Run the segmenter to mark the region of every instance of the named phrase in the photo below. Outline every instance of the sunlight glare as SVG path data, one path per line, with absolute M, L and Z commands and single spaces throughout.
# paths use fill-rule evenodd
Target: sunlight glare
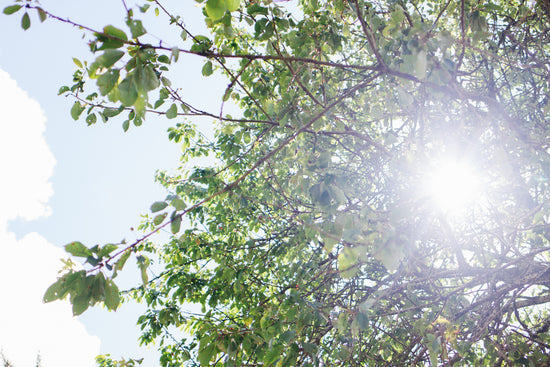
M 450 160 L 440 162 L 427 177 L 425 185 L 426 193 L 433 201 L 436 206 L 445 212 L 455 212 L 465 209 L 473 204 L 479 198 L 480 190 L 479 178 L 476 172 L 469 165 L 464 162 Z

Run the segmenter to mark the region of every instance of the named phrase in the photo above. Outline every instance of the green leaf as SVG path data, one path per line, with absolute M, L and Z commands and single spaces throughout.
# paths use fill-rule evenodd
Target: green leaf
M 283 342 L 287 343 L 294 339 L 296 332 L 295 330 L 287 330 L 287 331 L 282 334 L 281 334 L 280 338 Z
M 29 29 L 31 24 L 30 18 L 27 12 L 26 11 L 21 20 L 21 27 L 25 30 Z
M 357 314 L 355 319 L 360 330 L 364 331 L 368 330 L 369 326 L 369 321 L 368 316 L 361 312 Z
M 44 22 L 47 18 L 47 14 L 42 8 L 38 7 L 37 9 L 39 18 L 41 22 Z
M 312 343 L 302 342 L 301 344 L 304 351 L 305 352 L 311 356 L 315 355 L 317 351 L 317 345 Z
M 130 29 L 132 36 L 134 39 L 145 34 L 146 32 L 145 28 L 144 28 L 141 20 L 129 20 L 128 19 L 127 24 Z
M 81 287 L 81 283 L 85 276 L 85 270 L 77 272 L 73 272 L 66 274 L 61 277 L 53 284 L 48 288 L 42 300 L 46 303 L 52 302 L 52 301 L 64 298 L 68 292 L 74 292 L 78 291 Z
M 343 278 L 350 278 L 356 275 L 358 271 L 358 266 L 356 266 L 358 260 L 351 248 L 346 246 L 338 256 L 338 266 L 340 274 Z
M 168 206 L 168 203 L 163 201 L 157 201 L 152 204 L 150 210 L 154 213 L 160 211 L 164 209 Z
M 166 112 L 166 116 L 168 119 L 172 119 L 177 117 L 177 107 L 175 103 L 174 102 Z
M 216 347 L 214 343 L 208 343 L 205 348 L 199 349 L 198 358 L 198 360 L 201 366 L 209 366 L 212 358 L 216 353 L 217 352 Z
M 72 309 L 74 317 L 75 316 L 77 316 L 81 314 L 88 308 L 90 304 L 91 292 L 87 292 L 77 296 L 73 299 L 71 300 L 72 304 Z
M 107 244 L 101 248 L 98 254 L 98 256 L 101 258 L 110 255 L 111 253 L 112 252 L 118 249 L 118 246 L 114 244 Z
M 109 25 L 105 27 L 104 26 L 103 33 L 110 36 L 121 40 L 125 41 L 129 40 L 125 32 L 113 26 Z
M 153 220 L 153 223 L 158 226 L 159 225 L 163 222 L 166 217 L 168 213 L 163 213 L 155 216 Z
M 179 211 L 181 210 L 185 210 L 186 206 L 183 200 L 179 198 L 174 198 L 173 200 L 172 198 L 171 204 L 175 209 Z
M 132 75 L 128 75 L 123 81 L 119 83 L 118 87 L 119 97 L 121 102 L 126 106 L 132 106 L 136 101 L 138 97 L 138 91 Z
M 334 248 L 334 246 L 340 242 L 339 240 L 332 237 L 326 236 L 324 239 L 324 247 L 328 253 L 332 252 Z
M 83 66 L 79 59 L 73 57 L 72 59 L 75 65 L 80 68 L 83 68 Z
M 156 89 L 160 84 L 159 79 L 155 72 L 151 66 L 148 65 L 144 67 L 138 67 L 135 74 L 134 79 L 137 86 L 138 90 L 146 92 Z
M 272 346 L 266 353 L 264 359 L 265 357 L 265 361 L 266 365 L 271 366 L 280 358 L 284 349 L 284 345 L 279 344 L 279 345 Z
M 3 13 L 7 15 L 10 15 L 20 10 L 23 7 L 20 5 L 10 5 L 12 6 L 8 6 L 3 9 Z
M 111 49 L 106 49 L 104 53 L 96 58 L 95 62 L 102 66 L 106 68 L 109 68 L 115 64 L 119 59 L 123 57 L 125 53 L 123 51 Z
M 110 310 L 116 310 L 118 307 L 120 303 L 120 297 L 119 290 L 115 283 L 110 279 L 109 278 L 106 282 L 105 289 L 105 300 L 104 302 L 106 307 Z
M 165 101 L 164 99 L 160 99 L 156 101 L 154 105 L 154 109 L 156 109 L 162 105 L 162 103 L 163 105 Z
M 180 215 L 173 215 L 177 212 L 175 212 L 172 214 L 171 223 L 171 231 L 174 235 L 175 234 L 179 232 L 182 220 L 182 216 Z
M 166 55 L 161 55 L 158 57 L 158 61 L 162 63 L 170 64 L 170 58 Z
M 148 279 L 147 269 L 150 263 L 150 261 L 145 255 L 141 255 L 136 258 L 138 266 L 140 270 L 143 285 L 147 285 Z
M 227 88 L 222 98 L 224 102 L 228 100 L 230 97 L 232 92 L 232 88 Z
M 204 65 L 202 69 L 202 75 L 204 76 L 208 76 L 212 75 L 213 72 L 212 63 L 211 61 L 207 61 Z
M 67 86 L 63 86 L 59 88 L 58 95 L 60 95 L 69 91 L 70 91 L 70 88 Z
M 133 122 L 135 126 L 141 126 L 143 121 L 144 115 L 145 117 L 147 102 L 148 102 L 146 94 L 140 93 L 134 104 L 135 109 L 134 110 L 136 115 Z
M 146 285 L 148 283 L 148 279 L 147 268 L 145 267 L 143 268 L 141 268 L 140 273 L 143 285 Z
M 65 287 L 65 276 L 59 278 L 56 282 L 49 287 L 45 293 L 43 298 L 43 302 L 48 303 L 58 299 L 62 298 L 65 293 L 64 291 Z
M 214 20 L 217 20 L 223 17 L 227 9 L 225 0 L 208 0 L 206 4 L 206 9 L 208 16 Z
M 241 0 L 225 0 L 227 10 L 231 12 L 239 9 Z
M 251 5 L 247 7 L 247 13 L 250 15 L 260 14 L 268 16 L 268 10 L 266 7 L 262 7 L 262 6 L 256 3 L 252 3 Z
M 122 125 L 123 131 L 126 132 L 128 131 L 130 123 L 130 120 L 125 120 Z
M 111 49 L 115 49 L 120 47 L 124 45 L 124 44 L 128 39 L 124 31 L 109 25 L 104 28 L 102 33 L 96 33 L 97 40 L 103 43 L 97 50 Z
M 173 58 L 175 62 L 177 62 L 179 58 L 179 48 L 175 47 L 174 46 L 171 50 L 171 58 Z
M 96 257 L 92 255 L 86 258 L 86 262 L 90 264 L 93 267 L 97 266 L 100 262 L 100 260 Z
M 75 291 L 79 291 L 82 289 L 86 276 L 86 270 L 82 270 L 77 272 L 72 272 L 66 275 L 65 278 L 66 279 L 65 283 L 65 287 L 69 290 Z
M 124 110 L 124 106 L 120 106 L 120 107 L 116 109 L 114 108 L 105 108 L 103 112 L 103 115 L 108 118 L 110 118 L 118 115 Z
M 93 278 L 91 286 L 91 302 L 94 304 L 105 299 L 105 279 L 104 274 L 100 271 L 97 275 L 93 276 Z
M 126 251 L 126 252 L 122 254 L 116 263 L 115 268 L 115 269 L 119 270 L 123 270 L 121 269 L 124 268 L 124 265 L 132 253 L 130 251 Z
M 81 257 L 87 257 L 91 255 L 92 255 L 92 251 L 80 242 L 76 241 L 65 245 L 65 251 L 69 253 L 74 256 Z
M 89 114 L 86 118 L 86 123 L 89 125 L 95 124 L 97 120 L 97 115 L 96 117 L 95 113 L 91 113 L 93 114 Z

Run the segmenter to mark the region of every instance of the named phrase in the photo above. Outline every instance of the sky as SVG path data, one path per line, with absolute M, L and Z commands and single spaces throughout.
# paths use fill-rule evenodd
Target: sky
M 37 232 L 31 232 L 19 237 L 8 230 L 8 221 L 18 217 L 28 221 L 51 215 L 52 210 L 48 203 L 53 193 L 52 185 L 50 181 L 56 161 L 43 136 L 46 119 L 43 110 L 37 101 L 30 98 L 5 71 L 0 70 L 0 110 L 2 115 L 0 125 L 0 170 L 3 176 L 0 193 L 0 280 L 0 292 L 3 300 L 0 309 L 0 345 L 5 356 L 19 366 L 34 366 L 38 353 L 43 354 L 45 366 L 66 365 L 65 360 L 81 366 L 93 366 L 93 356 L 99 352 L 100 342 L 99 338 L 88 333 L 84 325 L 75 318 L 71 317 L 70 306 L 65 303 L 42 305 L 41 294 L 56 275 L 62 251 Z M 65 349 L 69 344 L 71 348 Z
M 93 366 L 96 354 L 110 353 L 115 357 L 146 357 L 142 367 L 157 366 L 155 351 L 137 347 L 139 331 L 135 324 L 143 306 L 125 304 L 114 314 L 97 307 L 73 318 L 68 302 L 42 303 L 42 296 L 49 285 L 54 282 L 61 265 L 60 258 L 67 258 L 61 247 L 76 239 L 89 246 L 132 239 L 138 236 L 131 228 L 136 227 L 152 202 L 163 199 L 167 193 L 154 181 L 155 170 L 159 169 L 174 170 L 179 164 L 180 147 L 167 141 L 166 129 L 176 120 L 168 121 L 150 116 L 142 127 L 123 132 L 120 119 L 87 127 L 83 121 L 75 122 L 70 117 L 71 99 L 56 95 L 59 87 L 70 83 L 75 66 L 72 57 L 92 61 L 86 42 L 91 37 L 73 26 L 49 20 L 40 25 L 35 14 L 31 14 L 31 28 L 27 32 L 20 29 L 21 12 L 11 16 L 0 15 L 0 295 L 0 350 L 17 367 L 35 366 L 37 352 L 41 355 L 42 367 Z M 100 29 L 108 23 L 123 28 L 124 10 L 122 2 L 109 0 L 83 1 L 42 0 L 42 7 L 65 18 Z M 200 77 L 201 59 L 183 56 L 179 63 L 181 70 L 171 74 L 183 87 L 182 94 L 201 108 L 219 111 L 219 100 L 227 83 L 213 77 L 205 81 Z M 186 0 L 183 6 L 180 1 L 168 1 L 194 29 L 204 32 L 200 11 L 192 0 Z M 170 32 L 165 21 L 159 17 L 153 34 L 165 44 L 177 45 L 179 32 Z M 138 278 L 130 275 L 122 280 L 127 287 L 140 282 Z M 0 7 L 8 6 L 10 1 L 3 1 Z

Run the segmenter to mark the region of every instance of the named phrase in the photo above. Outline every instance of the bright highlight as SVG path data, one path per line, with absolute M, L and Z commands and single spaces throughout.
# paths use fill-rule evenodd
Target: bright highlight
M 455 212 L 463 210 L 473 205 L 480 199 L 481 189 L 480 180 L 478 174 L 468 165 L 464 162 L 450 160 L 440 161 L 433 171 L 426 176 L 425 188 L 427 196 L 431 198 L 435 206 L 445 212 Z

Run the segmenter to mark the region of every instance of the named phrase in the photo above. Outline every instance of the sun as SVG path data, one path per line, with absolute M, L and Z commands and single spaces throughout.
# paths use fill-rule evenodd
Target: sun
M 446 158 L 442 158 L 433 164 L 425 175 L 423 186 L 425 194 L 436 208 L 446 213 L 451 213 L 455 214 L 464 211 L 480 202 L 482 194 L 481 175 L 474 168 L 473 164 L 463 160 Z

